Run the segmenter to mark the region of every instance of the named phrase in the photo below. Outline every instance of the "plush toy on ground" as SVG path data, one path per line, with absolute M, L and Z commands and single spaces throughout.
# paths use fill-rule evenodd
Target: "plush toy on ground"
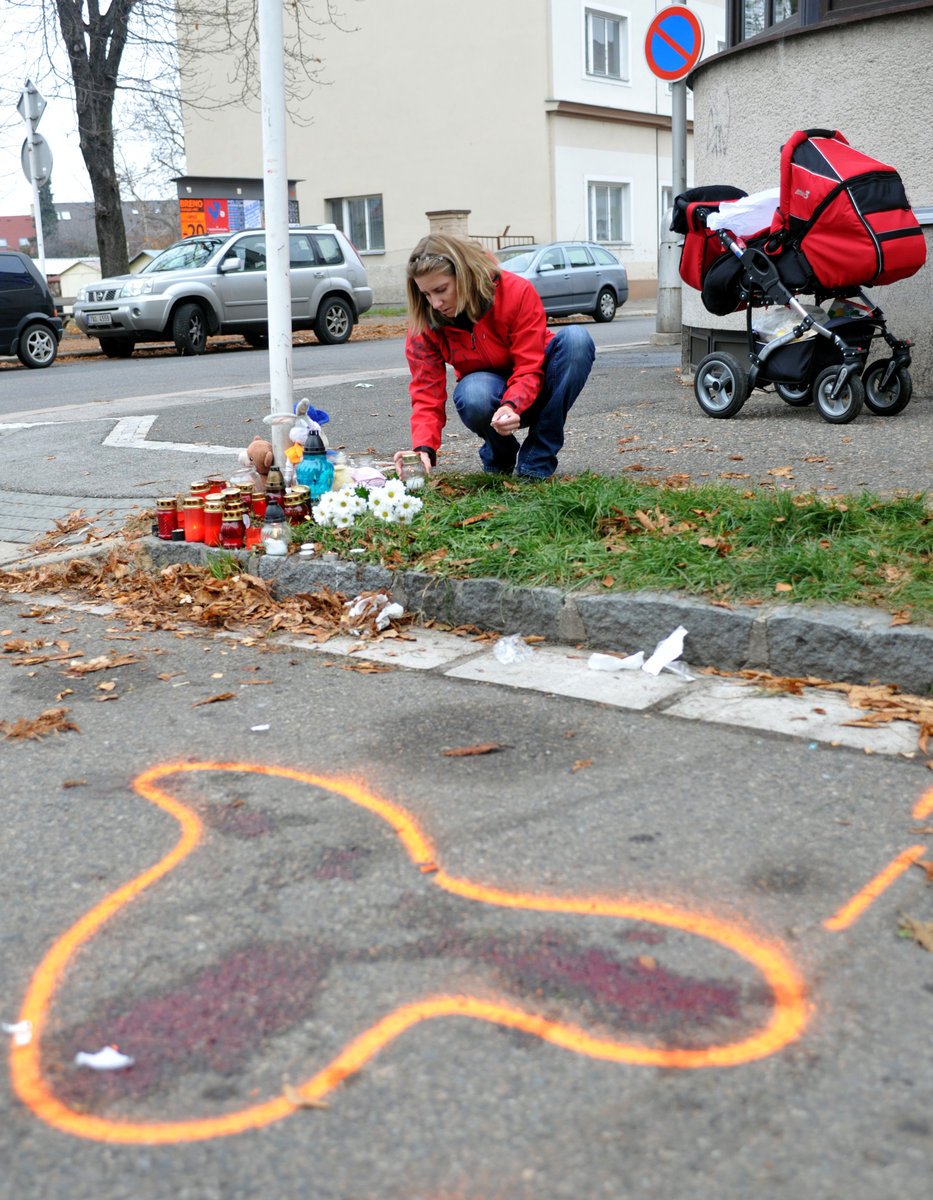
M 273 464 L 274 458 L 272 444 L 268 441 L 256 436 L 246 449 L 239 453 L 239 462 L 242 467 L 252 470 L 256 476 L 261 490 L 265 493 L 268 474 Z

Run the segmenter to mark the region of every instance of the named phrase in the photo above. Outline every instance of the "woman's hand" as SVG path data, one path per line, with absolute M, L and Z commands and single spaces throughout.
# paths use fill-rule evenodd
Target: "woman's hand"
M 493 415 L 490 423 L 492 428 L 501 435 L 508 435 L 516 432 L 520 426 L 520 415 L 509 405 L 501 405 Z
M 433 469 L 430 457 L 427 453 L 420 451 L 419 454 L 425 470 L 426 474 L 430 474 Z M 411 451 L 398 451 L 393 455 L 393 459 L 397 473 L 401 473 L 401 458 L 403 454 L 411 453 Z

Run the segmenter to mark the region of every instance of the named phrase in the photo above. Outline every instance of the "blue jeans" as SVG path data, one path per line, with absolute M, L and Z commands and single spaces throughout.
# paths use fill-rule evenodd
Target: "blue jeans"
M 536 478 L 547 478 L 556 472 L 558 454 L 564 443 L 564 426 L 568 412 L 585 385 L 595 357 L 595 347 L 589 332 L 581 325 L 560 326 L 546 348 L 542 390 L 534 403 L 521 414 L 521 426 L 529 429 L 522 444 L 513 434 L 501 435 L 491 428 L 491 418 L 500 406 L 508 381 L 497 373 L 481 371 L 465 375 L 457 384 L 453 393 L 454 405 L 463 423 L 484 440 L 479 454 L 485 472 L 515 474 Z

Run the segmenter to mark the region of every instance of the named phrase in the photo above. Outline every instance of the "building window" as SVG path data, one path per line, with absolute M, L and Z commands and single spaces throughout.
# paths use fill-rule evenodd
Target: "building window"
M 748 40 L 786 22 L 799 20 L 800 0 L 733 0 L 733 4 L 737 4 L 737 23 L 738 41 Z
M 31 239 L 27 237 L 21 237 L 18 239 L 20 247 L 29 247 Z
M 385 251 L 385 243 L 382 196 L 378 195 L 364 196 L 333 199 L 329 201 L 333 222 L 349 239 L 361 254 Z
M 586 31 L 587 74 L 598 78 L 621 81 L 628 79 L 628 22 L 626 18 L 587 8 L 585 15 Z
M 630 189 L 628 184 L 616 183 L 589 183 L 588 188 L 588 223 L 590 240 L 600 243 L 620 244 L 630 241 L 629 195 Z
M 8 240 L 5 238 L 0 238 L 0 247 L 8 247 Z

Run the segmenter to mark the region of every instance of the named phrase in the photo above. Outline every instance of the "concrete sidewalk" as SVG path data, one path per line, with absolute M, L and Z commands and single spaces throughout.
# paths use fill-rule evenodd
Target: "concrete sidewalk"
M 771 394 L 755 393 L 735 420 L 713 422 L 700 414 L 689 385 L 680 379 L 677 348 L 611 345 L 600 351 L 587 388 L 571 415 L 560 469 L 571 474 L 590 471 L 678 485 L 727 482 L 739 488 L 845 493 L 910 494 L 933 487 L 933 404 L 917 395 L 903 413 L 889 420 L 864 413 L 849 426 L 828 425 L 811 410 L 791 409 Z M 779 673 L 855 681 L 880 680 L 923 695 L 933 686 L 933 628 L 892 624 L 888 613 L 857 609 L 806 609 L 799 605 L 727 609 L 676 596 L 639 594 L 567 597 L 556 589 L 506 589 L 498 581 L 414 579 L 352 564 L 289 564 L 289 571 L 301 571 L 295 591 L 323 582 L 349 593 L 372 587 L 397 591 L 409 608 L 443 619 L 619 651 L 644 648 L 682 624 L 689 630 L 687 660 L 728 670 L 749 666 Z M 184 491 L 192 479 L 235 469 L 235 442 L 256 417 L 256 397 L 218 395 L 215 402 L 202 396 L 159 410 L 140 438 L 115 439 L 115 423 L 141 419 L 110 415 L 105 404 L 57 429 L 68 435 L 50 443 L 48 424 L 0 424 L 5 477 L 0 494 L 0 566 L 26 566 L 39 562 L 32 544 L 80 511 L 84 524 L 61 540 L 66 553 L 93 553 L 100 537 L 118 533 L 128 515 L 153 510 L 156 496 Z M 321 386 L 314 401 L 331 412 L 332 443 L 355 422 L 388 457 L 407 419 L 407 402 L 396 372 L 387 371 L 362 395 L 349 384 Z M 446 429 L 442 467 L 454 470 L 476 470 L 476 440 L 452 420 Z M 143 400 L 132 411 L 151 414 L 156 406 Z M 271 564 L 253 562 L 251 568 L 264 572 Z M 172 545 L 174 556 L 189 548 Z

